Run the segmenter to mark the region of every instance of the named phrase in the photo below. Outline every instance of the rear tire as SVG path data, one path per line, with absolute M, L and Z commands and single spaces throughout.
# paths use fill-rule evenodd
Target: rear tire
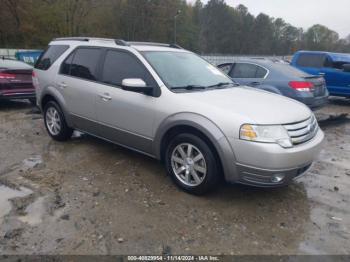
M 183 133 L 176 136 L 170 141 L 166 150 L 165 164 L 167 172 L 178 187 L 188 193 L 196 195 L 202 195 L 216 188 L 218 184 L 220 176 L 220 170 L 219 165 L 212 150 L 206 142 L 201 138 L 192 134 Z
M 63 113 L 59 105 L 54 101 L 50 101 L 45 105 L 44 110 L 44 120 L 45 126 L 49 135 L 55 140 L 58 141 L 66 141 L 70 139 L 73 133 L 73 129 L 69 128 L 67 124 Z

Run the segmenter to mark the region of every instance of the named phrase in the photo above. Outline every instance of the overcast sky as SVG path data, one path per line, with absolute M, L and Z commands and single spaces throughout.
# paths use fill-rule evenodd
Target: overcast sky
M 262 12 L 274 17 L 280 17 L 291 24 L 298 27 L 302 27 L 305 29 L 315 24 L 322 24 L 339 33 L 341 37 L 345 37 L 350 34 L 350 0 L 226 0 L 227 3 L 232 6 L 236 6 L 240 4 L 246 5 L 252 14 L 257 15 Z M 208 0 L 202 0 L 205 4 Z M 195 0 L 188 0 L 191 2 L 195 2 Z

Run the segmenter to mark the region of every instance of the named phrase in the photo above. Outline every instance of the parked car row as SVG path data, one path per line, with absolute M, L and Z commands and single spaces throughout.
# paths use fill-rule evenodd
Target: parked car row
M 350 97 L 350 54 L 342 54 L 326 52 L 300 51 L 294 55 L 290 64 L 277 59 L 260 58 L 240 59 L 238 62 L 221 64 L 217 66 L 235 81 L 240 84 L 264 90 L 289 97 L 299 101 L 305 104 L 314 110 L 326 105 L 329 95 L 336 96 Z
M 214 188 L 222 178 L 229 182 L 264 187 L 275 187 L 287 185 L 307 171 L 320 150 L 324 136 L 312 111 L 301 103 L 287 97 L 256 89 L 239 85 L 221 71 L 197 55 L 174 45 L 151 43 L 127 42 L 120 40 L 88 38 L 63 38 L 53 40 L 35 66 L 32 79 L 36 90 L 37 105 L 42 109 L 46 130 L 54 140 L 63 141 L 70 139 L 74 129 L 87 133 L 155 158 L 163 162 L 169 175 L 180 188 L 189 193 L 202 194 Z M 322 78 L 308 75 L 277 64 L 260 66 L 256 63 L 227 65 L 227 72 L 247 83 L 259 82 L 261 89 L 269 90 L 274 82 L 281 94 L 289 94 L 300 101 L 307 102 L 307 96 L 322 100 L 327 94 Z M 304 96 L 294 92 L 302 88 L 306 90 L 299 90 Z M 250 71 L 249 80 L 243 78 Z M 274 78 L 281 77 L 281 82 Z
M 287 64 L 268 60 L 248 59 L 244 60 L 240 60 L 234 63 L 228 63 L 217 66 L 235 81 L 240 84 L 264 90 L 289 97 L 299 101 L 314 109 L 318 108 L 326 104 L 328 100 L 328 93 L 325 81 L 323 77 L 310 75 Z

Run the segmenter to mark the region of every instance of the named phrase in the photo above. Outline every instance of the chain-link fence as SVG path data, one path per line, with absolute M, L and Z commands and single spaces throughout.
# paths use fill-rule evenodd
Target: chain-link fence
M 4 58 L 2 57 L 6 58 L 11 59 L 16 59 L 15 54 L 19 51 L 21 50 L 18 49 L 0 49 L 0 58 Z

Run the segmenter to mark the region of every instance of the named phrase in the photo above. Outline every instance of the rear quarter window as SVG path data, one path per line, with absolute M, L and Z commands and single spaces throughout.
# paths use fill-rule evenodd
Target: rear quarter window
M 35 65 L 35 68 L 41 70 L 48 70 L 55 61 L 70 47 L 67 45 L 50 45 L 48 48 L 39 59 Z
M 233 68 L 233 69 L 230 74 L 232 78 L 263 78 L 267 75 L 268 71 L 262 67 L 258 65 L 247 63 L 236 63 Z

